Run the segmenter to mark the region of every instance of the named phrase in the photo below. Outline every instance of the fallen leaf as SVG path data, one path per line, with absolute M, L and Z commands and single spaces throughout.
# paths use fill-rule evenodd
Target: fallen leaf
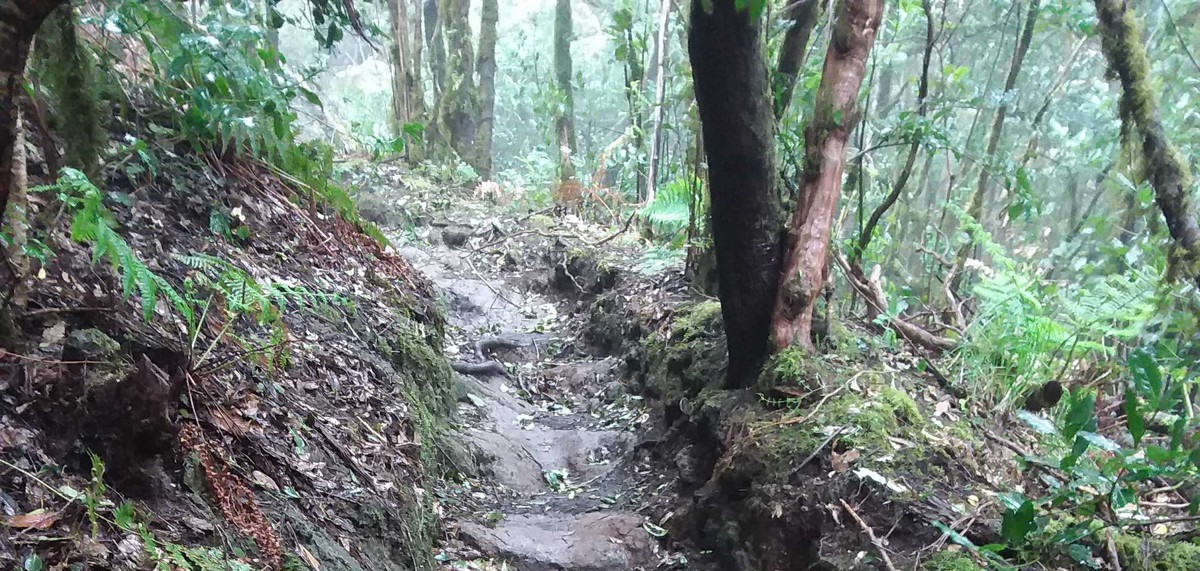
M 840 473 L 846 471 L 852 463 L 858 459 L 862 454 L 856 449 L 852 449 L 844 453 L 840 454 L 833 452 L 831 461 L 834 471 Z
M 59 321 L 50 327 L 44 330 L 42 334 L 42 346 L 45 347 L 55 344 L 62 340 L 65 336 L 66 323 L 63 321 Z
M 252 474 L 254 481 L 263 488 L 275 492 L 279 492 L 279 488 L 274 480 L 263 472 L 255 470 Z
M 949 412 L 950 409 L 950 405 L 949 401 L 941 401 L 936 404 L 934 414 L 934 418 L 939 417 Z
M 315 571 L 319 571 L 320 567 L 320 563 L 311 553 L 307 548 L 302 545 L 298 545 L 300 555 L 309 566 Z
M 21 515 L 15 515 L 9 518 L 7 524 L 11 527 L 22 529 L 32 529 L 45 530 L 52 526 L 59 518 L 58 512 L 50 512 L 44 509 L 39 509 L 32 512 Z

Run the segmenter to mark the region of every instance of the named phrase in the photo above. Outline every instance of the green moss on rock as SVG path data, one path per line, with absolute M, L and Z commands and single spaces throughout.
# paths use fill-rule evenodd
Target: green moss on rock
M 1200 545 L 1195 541 L 1170 541 L 1139 535 L 1123 534 L 1114 536 L 1114 542 L 1123 568 L 1133 571 L 1194 571 L 1200 568 Z
M 642 356 L 644 367 L 642 379 L 647 391 L 667 402 L 675 401 L 682 397 L 693 397 L 706 388 L 720 384 L 724 376 L 727 359 L 719 302 L 704 301 L 679 306 L 672 316 L 667 334 L 649 335 L 643 343 Z
M 985 569 L 980 565 L 969 555 L 961 551 L 955 551 L 947 550 L 936 553 L 920 567 L 924 571 L 982 571 Z

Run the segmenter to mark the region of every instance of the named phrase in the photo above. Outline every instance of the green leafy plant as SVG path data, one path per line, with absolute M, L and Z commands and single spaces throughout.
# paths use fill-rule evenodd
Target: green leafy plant
M 56 184 L 30 189 L 34 192 L 54 192 L 65 209 L 73 212 L 70 229 L 72 239 L 89 245 L 92 249 L 93 264 L 105 260 L 120 277 L 123 298 L 128 299 L 135 290 L 139 293 L 144 318 L 148 321 L 152 318 L 159 296 L 165 298 L 186 320 L 192 317 L 191 306 L 170 283 L 150 270 L 129 245 L 116 231 L 117 224 L 111 213 L 103 204 L 103 194 L 82 172 L 71 168 L 63 168 Z

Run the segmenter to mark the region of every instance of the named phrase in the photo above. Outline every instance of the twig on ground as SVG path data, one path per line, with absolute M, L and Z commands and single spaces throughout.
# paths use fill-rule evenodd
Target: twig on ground
M 1116 547 L 1112 530 L 1110 528 L 1106 533 L 1106 545 L 1109 557 L 1114 570 L 1115 571 L 1122 571 L 1119 554 Z
M 855 520 L 865 534 L 866 534 L 881 556 L 886 567 L 890 571 L 897 571 L 897 570 L 886 550 L 883 544 L 874 533 L 873 531 L 857 513 L 844 499 L 840 499 L 839 501 L 844 510 Z
M 798 465 L 792 470 L 793 474 L 797 473 L 807 465 L 811 461 L 826 447 L 838 436 L 844 432 L 846 428 L 845 426 L 841 426 L 831 434 L 819 445 Z
M 474 274 L 479 280 L 486 287 L 499 299 L 514 307 L 521 308 L 521 306 L 511 301 L 490 284 L 486 278 L 480 273 L 468 257 L 463 257 Z
M 630 227 L 637 213 L 630 214 L 622 228 L 609 236 L 595 243 L 583 242 L 592 247 L 597 247 L 603 245 L 625 233 Z

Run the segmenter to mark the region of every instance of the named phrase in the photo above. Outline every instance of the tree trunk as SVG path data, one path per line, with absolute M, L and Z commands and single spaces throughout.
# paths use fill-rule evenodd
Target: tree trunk
M 719 292 L 729 355 L 726 385 L 732 387 L 750 386 L 769 353 L 771 309 L 779 282 L 778 270 L 782 252 L 783 213 L 777 192 L 777 174 L 774 152 L 774 113 L 762 48 L 760 22 L 735 8 L 736 0 L 711 0 L 712 12 L 705 10 L 706 0 L 693 0 L 688 43 L 705 153 L 708 162 L 711 203 L 710 217 L 717 268 Z
M 780 120 L 790 105 L 799 76 L 805 65 L 808 47 L 812 32 L 820 18 L 824 5 L 824 0 L 802 0 L 794 4 L 787 15 L 794 21 L 785 34 L 778 58 L 774 79 L 774 108 L 776 120 Z
M 492 179 L 495 99 L 496 49 L 499 14 L 498 0 L 482 0 L 480 37 L 476 68 L 478 73 L 481 114 L 480 118 L 477 144 L 480 164 L 477 172 L 484 181 Z
M 408 42 L 407 6 L 405 0 L 388 0 L 392 41 L 390 47 L 392 70 L 392 89 L 393 93 L 392 110 L 393 134 L 398 137 L 403 136 L 403 126 L 411 120 L 413 108 L 412 101 L 412 78 L 409 72 L 410 61 Z
M 71 6 L 67 4 L 53 12 L 46 18 L 38 35 L 36 44 L 30 57 L 30 76 L 39 78 L 48 89 L 51 114 L 57 132 L 61 135 L 65 150 L 64 165 L 79 169 L 94 180 L 99 176 L 100 153 L 106 144 L 106 134 L 101 123 L 100 110 L 95 82 L 95 65 L 77 33 L 77 17 Z
M 19 100 L 23 92 L 24 74 L 33 37 L 47 16 L 57 7 L 64 4 L 66 0 L 6 0 L 0 4 L 0 213 L 6 212 L 14 186 L 14 155 L 19 133 Z
M 985 163 L 980 168 L 977 183 L 966 213 L 982 226 L 984 220 L 983 207 L 993 168 L 996 164 L 996 157 L 1008 110 L 1008 94 L 1014 89 L 1022 67 L 1023 61 L 1029 49 L 1039 10 L 1040 0 L 1030 0 L 1026 19 L 1012 57 L 1004 86 L 1004 97 L 995 114 L 984 156 Z M 960 247 L 956 257 L 956 268 L 962 268 L 971 250 L 973 240 Z M 962 273 L 958 271 L 954 286 L 961 279 Z
M 478 172 L 481 166 L 476 146 L 477 120 L 480 116 L 477 95 L 474 83 L 474 59 L 470 24 L 468 19 L 470 0 L 442 0 L 441 14 L 446 45 L 446 81 L 439 106 L 439 133 L 457 156 Z
M 850 128 L 854 123 L 855 105 L 869 55 L 883 14 L 883 0 L 843 0 L 839 6 L 815 102 L 813 116 L 805 132 L 805 160 L 801 190 L 789 231 L 788 247 L 772 319 L 772 335 L 776 349 L 795 344 L 813 350 L 811 334 L 813 306 L 826 281 L 830 233 L 838 199 L 845 162 L 845 150 Z
M 1157 107 L 1157 97 L 1151 91 L 1147 53 L 1141 37 L 1140 23 L 1123 0 L 1095 0 L 1099 22 L 1102 47 L 1112 73 L 1119 79 L 1122 90 L 1119 107 L 1122 121 L 1122 136 L 1128 142 L 1136 141 L 1140 143 L 1147 178 L 1155 192 L 1156 202 L 1164 217 L 1170 234 L 1177 248 L 1173 261 L 1176 270 L 1181 270 L 1200 283 L 1200 231 L 1195 210 L 1188 194 L 1188 173 L 1186 164 L 1167 138 Z
M 850 266 L 856 266 L 869 245 L 876 227 L 883 216 L 897 201 L 905 188 L 912 173 L 921 144 L 920 138 L 915 134 L 910 142 L 905 162 L 891 190 L 882 203 L 874 209 L 861 231 L 857 245 L 851 253 L 849 260 Z M 930 63 L 935 41 L 931 0 L 922 0 L 922 7 L 926 21 L 926 38 L 920 75 L 918 82 L 917 109 L 917 116 L 923 118 L 927 113 L 927 104 Z
M 645 119 L 641 99 L 641 94 L 645 77 L 645 68 L 643 63 L 644 47 L 641 42 L 636 41 L 633 27 L 635 18 L 632 13 L 628 13 L 629 25 L 622 30 L 622 46 L 617 53 L 623 60 L 625 93 L 629 116 L 631 136 L 636 168 L 636 192 L 639 200 L 644 199 L 647 186 L 646 173 L 643 169 L 642 155 L 645 145 Z M 620 9 L 628 12 L 628 7 Z
M 663 109 L 665 94 L 665 71 L 666 54 L 668 47 L 668 30 L 671 5 L 671 0 L 661 0 L 660 16 L 656 50 L 656 84 L 652 115 L 652 124 L 646 194 L 646 204 L 652 203 L 655 199 L 659 165 L 661 161 L 661 130 L 663 118 Z
M 444 34 L 444 27 L 441 14 L 444 10 L 439 4 L 439 0 L 425 0 L 424 9 L 424 27 L 425 43 L 430 51 L 430 59 L 429 63 L 434 84 L 435 97 L 440 98 L 445 89 L 446 75 L 446 65 L 447 59 Z M 435 103 L 435 107 L 439 104 Z
M 572 158 L 576 150 L 576 137 L 574 127 L 574 106 L 572 80 L 573 71 L 570 47 L 573 33 L 573 26 L 570 0 L 557 0 L 555 12 L 553 65 L 554 69 L 555 83 L 560 99 L 555 125 L 556 140 L 558 145 L 560 181 L 573 180 L 575 175 Z

